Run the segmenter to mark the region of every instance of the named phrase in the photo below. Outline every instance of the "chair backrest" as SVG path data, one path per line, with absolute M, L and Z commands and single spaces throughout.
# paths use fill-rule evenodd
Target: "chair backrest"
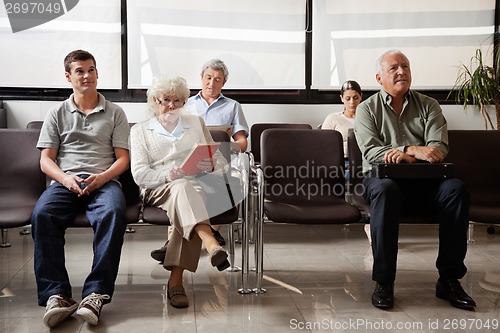
M 2 105 L 0 105 L 0 128 L 7 128 L 7 113 L 6 109 L 2 108 Z M 0 102 L 1 104 L 1 100 Z
M 30 121 L 26 126 L 27 129 L 41 129 L 43 124 L 43 121 Z M 131 127 L 136 124 L 134 123 L 129 123 L 129 126 Z
M 354 129 L 348 129 L 347 146 L 347 152 L 349 175 L 346 186 L 348 194 L 349 201 L 361 210 L 368 214 L 370 206 L 363 197 L 364 193 L 363 180 L 364 176 L 363 171 L 362 154 L 360 150 L 355 136 Z
M 261 136 L 263 131 L 267 129 L 275 128 L 306 129 L 312 129 L 312 126 L 310 124 L 278 123 L 257 123 L 252 125 L 250 131 L 250 135 L 251 151 L 253 155 L 255 163 L 260 163 L 261 159 Z
M 36 147 L 39 135 L 39 130 L 17 129 L 0 129 L 0 155 L 2 160 L 0 164 L 0 224 L 2 228 L 22 226 L 29 222 L 32 211 L 39 197 L 46 187 L 46 179 L 45 175 L 40 168 L 40 152 Z
M 500 156 L 498 155 L 500 151 L 500 131 L 496 130 L 448 130 L 449 144 L 449 152 L 445 160 L 447 162 L 454 163 L 455 171 L 455 177 L 465 182 L 469 190 L 471 197 L 471 206 L 479 205 L 482 206 L 492 206 L 500 207 L 500 197 L 498 193 L 500 186 Z
M 36 129 L 40 130 L 42 128 L 43 122 L 44 121 L 30 121 L 26 126 L 27 129 Z
M 347 202 L 344 197 L 345 190 L 344 171 L 344 156 L 342 135 L 337 130 L 323 131 L 312 129 L 268 129 L 263 132 L 261 140 L 262 157 L 260 166 L 264 177 L 264 186 L 262 195 L 264 196 L 264 209 L 268 218 L 274 222 L 285 223 L 314 224 L 338 224 L 355 223 L 360 221 L 361 217 L 359 209 Z
M 357 143 L 356 137 L 353 129 L 352 128 L 348 130 L 347 147 L 347 155 L 349 163 L 349 192 L 353 191 L 355 187 L 362 183 L 363 178 L 362 165 L 362 154 Z
M 261 139 L 261 166 L 263 170 L 265 181 L 264 198 L 271 200 L 277 200 L 281 202 L 298 203 L 316 202 L 314 203 L 329 202 L 332 196 L 343 198 L 345 193 L 344 172 L 344 155 L 341 134 L 337 131 L 321 131 L 310 129 L 299 129 L 281 128 L 279 129 L 268 129 L 263 131 Z

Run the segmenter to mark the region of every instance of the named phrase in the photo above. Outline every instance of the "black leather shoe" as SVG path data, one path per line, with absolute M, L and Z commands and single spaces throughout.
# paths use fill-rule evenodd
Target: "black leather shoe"
M 211 227 L 212 233 L 213 235 L 215 239 L 216 239 L 220 246 L 225 246 L 226 244 L 226 242 L 222 235 L 216 230 L 212 228 Z
M 385 285 L 377 283 L 374 291 L 372 297 L 372 305 L 378 308 L 385 309 L 389 309 L 393 308 L 394 304 L 394 288 L 392 283 Z
M 468 310 L 473 310 L 476 306 L 475 301 L 465 292 L 460 283 L 457 279 L 447 279 L 439 278 L 436 285 L 436 297 L 449 301 L 451 305 L 457 308 Z
M 156 260 L 160 262 L 159 263 L 163 264 L 164 260 L 165 260 L 167 244 L 168 244 L 168 239 L 165 244 L 165 245 L 158 249 L 151 251 L 151 257 Z

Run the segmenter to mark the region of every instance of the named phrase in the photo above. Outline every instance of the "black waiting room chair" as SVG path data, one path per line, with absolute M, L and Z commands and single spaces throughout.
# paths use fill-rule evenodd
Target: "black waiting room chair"
M 22 227 L 30 224 L 30 219 L 35 205 L 39 197 L 46 188 L 46 177 L 40 168 L 40 152 L 36 147 L 39 135 L 39 130 L 17 129 L 0 129 L 0 155 L 2 159 L 0 166 L 0 226 L 2 233 L 2 238 L 1 247 L 6 247 L 10 246 L 7 239 L 7 230 L 11 228 Z
M 257 286 L 261 285 L 263 274 L 262 252 L 263 248 L 263 229 L 264 215 L 270 221 L 277 223 L 294 224 L 349 224 L 359 222 L 361 218 L 360 210 L 345 200 L 344 159 L 342 135 L 337 130 L 326 131 L 311 129 L 274 128 L 263 130 L 260 143 L 261 157 L 257 182 L 259 183 L 259 200 L 256 224 L 256 247 L 258 255 L 256 255 L 257 277 Z

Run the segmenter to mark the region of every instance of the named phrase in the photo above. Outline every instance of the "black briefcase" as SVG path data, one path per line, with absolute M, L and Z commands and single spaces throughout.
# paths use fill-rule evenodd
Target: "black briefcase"
M 399 164 L 393 163 L 384 163 L 374 164 L 372 168 L 372 176 L 380 178 L 405 179 L 445 179 L 454 177 L 454 167 L 453 163 L 429 163 L 421 162 L 419 163 L 403 163 Z

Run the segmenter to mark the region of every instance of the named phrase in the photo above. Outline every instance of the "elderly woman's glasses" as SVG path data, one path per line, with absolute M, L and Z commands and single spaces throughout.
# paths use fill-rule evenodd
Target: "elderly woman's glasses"
M 159 104 L 163 105 L 164 106 L 168 106 L 172 105 L 176 108 L 182 107 L 184 105 L 184 101 L 174 98 L 170 98 L 166 97 L 168 98 L 158 99 Z

